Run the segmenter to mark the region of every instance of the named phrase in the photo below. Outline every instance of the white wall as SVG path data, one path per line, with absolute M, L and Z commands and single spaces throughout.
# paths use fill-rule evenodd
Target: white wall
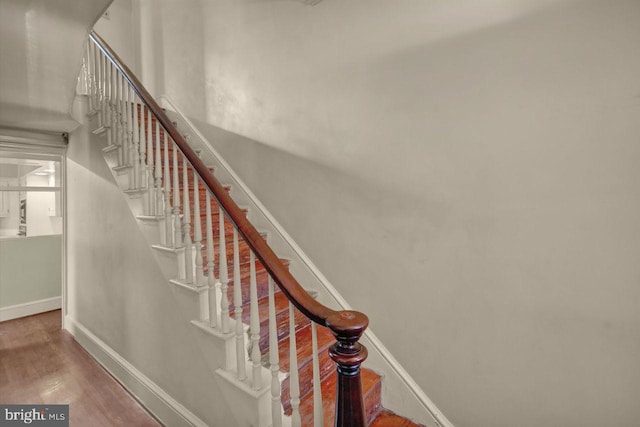
M 71 325 L 80 325 L 108 346 L 123 359 L 160 387 L 166 393 L 210 425 L 233 425 L 230 413 L 214 374 L 209 368 L 195 338 L 196 330 L 181 311 L 168 282 L 162 275 L 136 220 L 129 209 L 124 194 L 117 186 L 102 156 L 101 150 L 106 144 L 106 138 L 92 135 L 84 125 L 71 134 L 67 154 L 67 267 L 66 309 Z M 86 99 L 78 103 L 78 121 L 85 120 L 82 110 L 86 111 Z
M 491 427 L 638 425 L 640 386 L 640 287 L 640 224 L 637 219 L 640 212 L 640 116 L 640 3 L 634 0 L 599 1 L 467 0 L 458 2 L 357 0 L 342 2 L 327 0 L 312 8 L 293 2 L 252 1 L 181 2 L 166 0 L 157 3 L 162 19 L 155 24 L 164 30 L 155 55 L 165 58 L 162 89 L 192 116 L 261 142 L 256 144 L 237 139 L 213 141 L 272 212 L 352 305 L 371 315 L 371 327 L 456 426 Z M 176 31 L 178 23 L 193 23 L 186 32 Z
M 139 54 L 135 40 L 134 11 L 133 0 L 114 0 L 108 8 L 108 17 L 102 15 L 93 28 L 117 53 L 120 58 L 135 72 L 138 70 L 138 62 Z

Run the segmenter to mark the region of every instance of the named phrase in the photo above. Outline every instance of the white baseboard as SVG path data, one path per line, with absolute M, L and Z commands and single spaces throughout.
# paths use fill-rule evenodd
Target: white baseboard
M 71 333 L 79 344 L 86 350 L 113 376 L 151 413 L 164 425 L 171 426 L 188 426 L 207 427 L 207 424 L 173 398 L 166 392 L 86 328 L 70 316 L 65 316 L 65 329 Z
M 61 298 L 59 295 L 58 297 L 54 297 L 16 305 L 0 308 L 0 322 L 28 316 L 54 310 L 61 308 Z

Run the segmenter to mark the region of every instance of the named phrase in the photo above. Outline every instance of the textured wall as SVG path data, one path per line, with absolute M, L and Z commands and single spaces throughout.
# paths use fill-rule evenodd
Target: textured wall
M 448 418 L 459 427 L 635 426 L 640 416 L 637 398 L 640 393 L 640 286 L 640 190 L 640 43 L 640 3 L 636 1 L 380 1 L 324 1 L 312 8 L 292 2 L 249 1 L 183 2 L 159 1 L 162 33 L 157 55 L 168 58 L 175 54 L 195 68 L 165 59 L 164 89 L 189 115 L 257 141 L 219 138 L 212 141 L 349 302 L 372 316 L 372 328 Z M 170 20 L 188 15 L 202 35 L 176 32 Z

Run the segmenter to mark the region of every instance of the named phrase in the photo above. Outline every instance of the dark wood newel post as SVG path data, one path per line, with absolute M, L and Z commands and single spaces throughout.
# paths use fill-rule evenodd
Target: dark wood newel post
M 361 364 L 367 357 L 367 348 L 358 342 L 369 322 L 367 316 L 357 311 L 341 311 L 331 315 L 327 319 L 327 324 L 338 341 L 329 349 L 329 355 L 337 365 L 337 391 L 336 396 L 335 427 L 366 427 L 367 423 L 364 405 L 360 369 Z

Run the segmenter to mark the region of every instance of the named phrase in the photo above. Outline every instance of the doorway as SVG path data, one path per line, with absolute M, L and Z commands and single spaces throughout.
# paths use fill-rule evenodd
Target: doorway
M 8 320 L 62 308 L 63 301 L 64 191 L 64 153 L 66 145 L 65 137 L 58 135 L 21 135 L 17 144 L 15 133 L 7 135 L 0 129 L 0 321 Z

